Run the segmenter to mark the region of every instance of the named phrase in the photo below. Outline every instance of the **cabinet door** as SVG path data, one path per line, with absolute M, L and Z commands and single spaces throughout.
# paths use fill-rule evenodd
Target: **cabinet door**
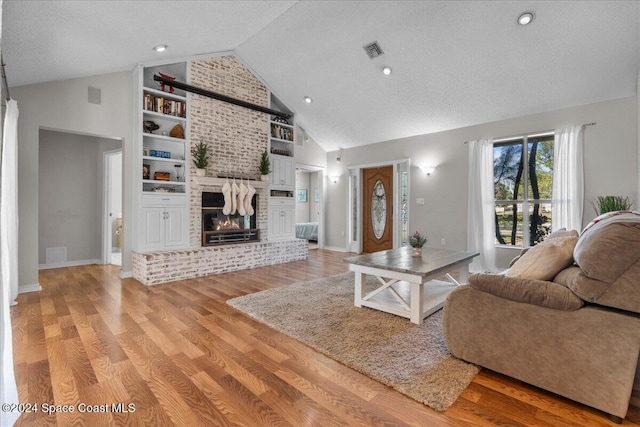
M 145 249 L 153 249 L 162 248 L 164 241 L 164 208 L 160 207 L 148 207 L 142 209 L 143 213 L 143 234 L 142 238 Z
M 275 189 L 288 190 L 293 191 L 295 187 L 295 161 L 293 157 L 275 155 L 271 155 L 270 158 L 272 171 L 270 181 L 271 187 Z
M 274 240 L 294 237 L 295 233 L 295 211 L 294 206 L 277 206 L 269 209 L 269 239 Z
M 171 247 L 184 245 L 186 242 L 186 234 L 184 225 L 186 221 L 186 216 L 187 208 L 165 208 L 165 239 L 164 243 L 166 247 Z

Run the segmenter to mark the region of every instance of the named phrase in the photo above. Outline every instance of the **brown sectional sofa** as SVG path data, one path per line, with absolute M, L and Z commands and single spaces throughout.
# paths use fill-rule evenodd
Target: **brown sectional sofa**
M 445 341 L 452 354 L 462 359 L 510 376 L 606 412 L 614 421 L 621 422 L 627 412 L 640 350 L 640 232 L 640 214 L 629 212 L 599 216 L 584 230 L 575 244 L 569 266 L 554 274 L 552 280 L 511 276 L 508 271 L 501 274 L 475 274 L 470 276 L 468 285 L 460 286 L 449 295 L 444 307 L 443 329 Z M 541 272 L 522 267 L 522 263 L 544 259 L 543 246 L 532 256 L 525 254 L 511 268 L 535 276 Z M 558 242 L 543 242 L 547 246 L 553 244 L 557 250 Z

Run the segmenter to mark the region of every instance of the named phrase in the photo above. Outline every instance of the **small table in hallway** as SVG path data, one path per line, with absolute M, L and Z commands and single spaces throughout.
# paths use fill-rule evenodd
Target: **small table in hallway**
M 428 316 L 442 307 L 447 296 L 455 287 L 467 281 L 469 271 L 468 264 L 480 253 L 427 248 L 423 248 L 422 257 L 411 257 L 411 246 L 347 258 L 345 262 L 349 263 L 350 270 L 355 272 L 355 307 L 365 306 L 407 318 L 414 323 L 419 324 Z M 376 289 L 366 294 L 364 275 L 374 275 L 382 285 Z M 450 275 L 455 270 L 459 271 L 458 281 Z M 445 275 L 449 282 L 434 279 Z

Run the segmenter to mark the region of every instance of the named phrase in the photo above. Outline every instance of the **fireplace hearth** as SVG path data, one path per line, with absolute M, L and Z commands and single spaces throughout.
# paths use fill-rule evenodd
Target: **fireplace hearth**
M 217 192 L 202 192 L 202 246 L 209 246 L 230 244 L 256 242 L 260 240 L 259 235 L 259 229 L 256 228 L 256 217 L 257 213 L 256 196 L 252 200 L 252 206 L 255 214 L 242 216 L 236 213 L 232 215 L 227 215 L 223 214 L 224 200 L 224 194 Z

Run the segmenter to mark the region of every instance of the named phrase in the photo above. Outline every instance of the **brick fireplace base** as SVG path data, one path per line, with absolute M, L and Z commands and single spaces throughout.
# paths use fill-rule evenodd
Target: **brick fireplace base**
M 308 241 L 300 239 L 294 239 L 285 241 L 261 242 L 232 245 L 183 249 L 178 250 L 141 253 L 132 252 L 132 261 L 133 277 L 145 285 L 152 285 L 233 271 L 248 269 L 256 267 L 307 259 L 308 255 Z

